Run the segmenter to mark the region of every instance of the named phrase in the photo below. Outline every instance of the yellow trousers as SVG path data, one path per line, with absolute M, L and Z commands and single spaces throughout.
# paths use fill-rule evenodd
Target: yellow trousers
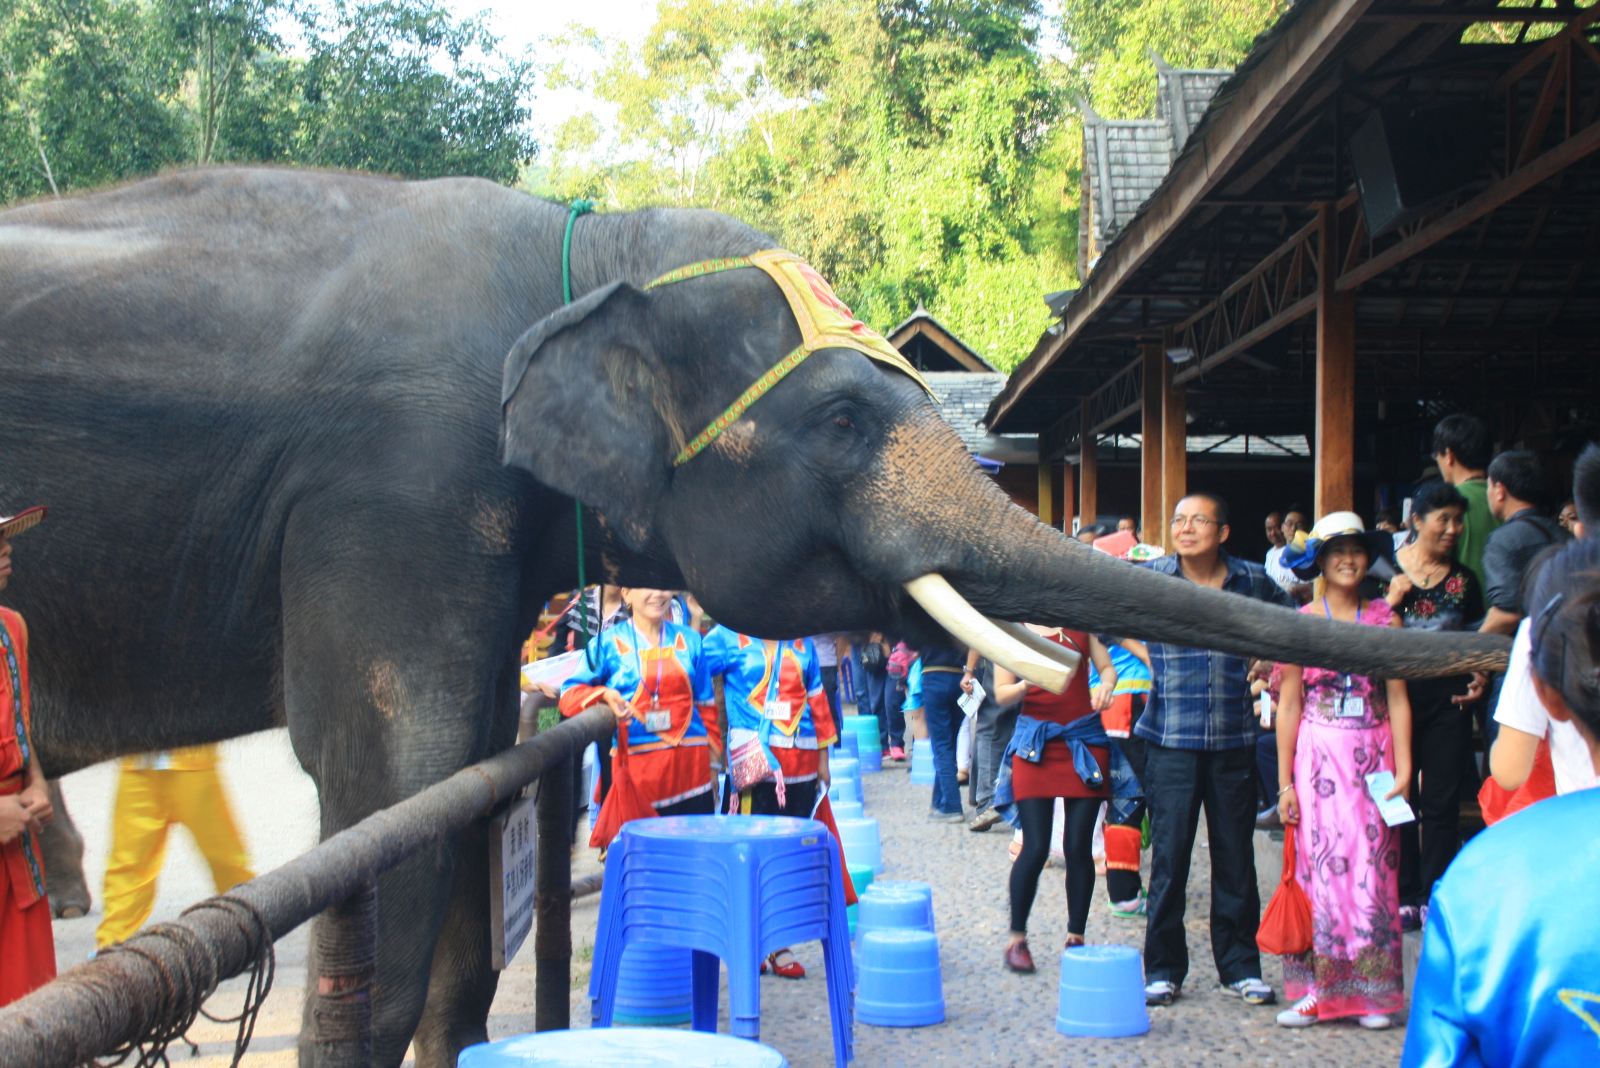
M 95 934 L 100 948 L 127 939 L 146 923 L 154 907 L 157 880 L 163 866 L 169 827 L 176 823 L 187 827 L 210 868 L 218 894 L 255 877 L 214 761 L 179 761 L 184 770 L 146 770 L 130 760 L 122 765 L 115 804 L 111 850 L 106 869 L 103 894 L 104 916 Z

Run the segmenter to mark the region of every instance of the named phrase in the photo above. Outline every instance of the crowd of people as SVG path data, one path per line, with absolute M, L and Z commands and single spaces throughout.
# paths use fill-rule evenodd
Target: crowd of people
M 1297 505 L 1265 517 L 1270 550 L 1260 564 L 1229 552 L 1230 510 L 1221 495 L 1194 492 L 1178 503 L 1158 546 L 1130 519 L 1088 532 L 1085 543 L 1169 577 L 1351 625 L 1503 634 L 1515 638 L 1505 673 L 1401 681 L 1257 660 L 1191 646 L 1030 624 L 1038 635 L 1078 656 L 1063 693 L 1045 691 L 945 637 L 878 633 L 763 640 L 711 622 L 682 591 L 601 587 L 570 597 L 547 644 L 571 658 L 563 677 L 528 686 L 523 728 L 532 730 L 541 704 L 569 717 L 601 704 L 618 724 L 610 757 L 602 762 L 593 844 L 603 849 L 627 818 L 718 812 L 813 817 L 825 808 L 830 761 L 847 703 L 875 719 L 890 763 L 925 744 L 934 764 L 928 818 L 984 832 L 1004 822 L 1014 829 L 1003 967 L 1021 975 L 1036 972 L 1027 929 L 1042 874 L 1059 844 L 1067 899 L 1066 949 L 1084 943 L 1099 873 L 1115 916 L 1144 923 L 1145 1001 L 1163 1007 L 1180 1000 L 1191 969 L 1185 919 L 1191 858 L 1202 813 L 1209 829 L 1211 952 L 1221 990 L 1252 1005 L 1274 1005 L 1278 994 L 1263 978 L 1255 833 L 1280 830 L 1292 845 L 1285 877 L 1309 903 L 1310 934 L 1284 955 L 1282 1027 L 1300 1028 L 1342 1019 L 1383 1030 L 1404 1010 L 1403 932 L 1424 930 L 1404 1064 L 1514 1064 L 1528 1034 L 1558 1063 L 1594 1047 L 1599 993 L 1588 991 L 1595 920 L 1572 905 L 1593 888 L 1600 852 L 1584 832 L 1600 809 L 1600 483 L 1600 445 L 1577 459 L 1572 497 L 1548 512 L 1540 458 L 1522 449 L 1491 453 L 1488 428 L 1470 416 L 1449 416 L 1434 429 L 1434 471 L 1413 490 L 1400 513 L 1310 515 Z M 29 741 L 27 628 L 18 614 L 0 607 L 0 1005 L 49 979 L 55 968 L 38 835 L 52 815 L 47 785 Z M 146 920 L 167 827 L 177 821 L 210 835 L 218 889 L 251 876 L 207 750 L 139 757 L 124 767 L 113 865 L 129 885 L 108 888 L 102 945 L 126 938 Z M 12 540 L 44 517 L 37 509 L 0 519 L 0 590 L 12 574 Z M 1488 829 L 1463 846 L 1463 802 L 1475 796 Z M 783 948 L 763 968 L 784 979 L 804 978 L 805 967 Z

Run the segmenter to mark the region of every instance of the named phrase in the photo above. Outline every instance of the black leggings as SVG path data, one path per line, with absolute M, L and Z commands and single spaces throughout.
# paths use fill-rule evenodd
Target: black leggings
M 1065 810 L 1063 850 L 1066 860 L 1066 887 L 1069 933 L 1081 936 L 1085 933 L 1095 882 L 1092 842 L 1094 825 L 1102 800 L 1095 798 L 1071 798 L 1064 801 Z M 1012 934 L 1025 933 L 1028 916 L 1036 894 L 1038 881 L 1048 859 L 1054 799 L 1030 797 L 1016 802 L 1023 837 L 1021 850 L 1012 868 L 1009 884 Z

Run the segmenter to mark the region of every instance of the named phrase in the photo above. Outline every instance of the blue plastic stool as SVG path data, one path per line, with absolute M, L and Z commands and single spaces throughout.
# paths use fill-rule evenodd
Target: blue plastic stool
M 859 740 L 854 732 L 845 731 L 840 734 L 839 747 L 843 753 L 853 759 L 859 759 Z
M 628 947 L 623 953 L 618 972 L 614 1022 L 632 1026 L 674 1026 L 690 1022 L 692 1015 L 692 952 L 686 949 L 637 943 Z
M 876 880 L 874 886 L 887 893 L 908 894 L 917 896 L 924 899 L 927 917 L 926 930 L 936 931 L 935 915 L 933 904 L 933 894 L 931 885 L 925 882 L 906 880 L 894 880 Z
M 895 928 L 934 931 L 931 898 L 918 893 L 889 887 L 877 886 L 859 898 L 859 930 L 863 933 L 874 930 Z
M 847 864 L 853 866 L 857 865 L 870 867 L 875 874 L 883 872 L 883 865 L 878 820 L 868 817 L 856 819 L 835 819 Z
M 910 782 L 919 785 L 932 785 L 935 780 L 935 768 L 931 743 L 926 739 L 918 739 L 913 746 L 910 774 Z
M 458 1068 L 581 1068 L 626 1065 L 630 1068 L 680 1068 L 684 1065 L 714 1065 L 720 1068 L 786 1068 L 788 1062 L 778 1051 L 755 1042 L 734 1037 L 690 1031 L 616 1028 L 605 1030 L 553 1031 L 515 1037 L 472 1046 L 459 1053 Z
M 632 821 L 624 826 L 608 852 L 589 993 L 596 1027 L 610 1027 L 614 1019 L 619 964 L 624 950 L 635 943 L 693 949 L 693 1026 L 696 1031 L 715 1032 L 717 1022 L 719 958 L 728 966 L 731 1032 L 741 1038 L 758 1039 L 760 1018 L 759 965 L 767 953 L 806 941 L 822 940 L 836 1068 L 845 1068 L 853 1054 L 851 991 L 852 970 L 838 843 L 819 822 L 783 817 L 751 816 L 683 816 Z
M 1133 947 L 1114 945 L 1090 945 L 1066 949 L 1062 955 L 1056 1028 L 1061 1034 L 1098 1037 L 1125 1037 L 1145 1034 L 1151 1028 L 1143 992 L 1144 982 L 1141 954 Z
M 864 796 L 859 778 L 831 779 L 828 789 L 830 798 L 835 801 L 853 801 L 858 803 L 863 802 Z
M 856 1016 L 861 1022 L 876 1026 L 905 1027 L 924 1026 L 942 1022 L 945 1015 L 937 937 L 927 931 L 903 929 L 882 929 L 863 933 L 857 976 Z
M 854 779 L 859 780 L 859 761 L 853 757 L 844 756 L 842 757 L 831 757 L 829 762 L 830 780 L 847 779 Z
M 852 800 L 830 799 L 830 804 L 836 821 L 840 819 L 855 819 L 864 817 L 864 806 L 861 800 Z

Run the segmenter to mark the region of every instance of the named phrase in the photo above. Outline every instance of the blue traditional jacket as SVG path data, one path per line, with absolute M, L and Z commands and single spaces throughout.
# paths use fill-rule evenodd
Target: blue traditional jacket
M 712 683 L 700 635 L 686 627 L 663 621 L 660 645 L 650 646 L 642 639 L 631 620 L 622 620 L 588 642 L 585 665 L 563 684 L 560 700 L 561 715 L 572 716 L 596 703 L 606 688 L 616 689 L 634 707 L 636 715 L 628 724 L 629 753 L 638 754 L 671 747 L 703 747 L 719 735 Z

